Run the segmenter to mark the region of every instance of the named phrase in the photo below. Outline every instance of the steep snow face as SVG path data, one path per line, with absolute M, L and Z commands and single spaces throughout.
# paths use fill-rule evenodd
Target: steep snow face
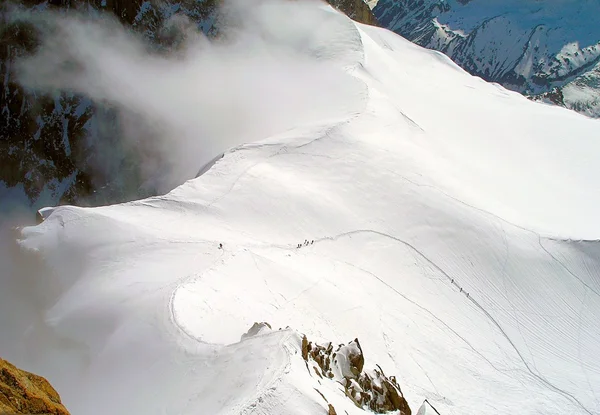
M 340 65 L 362 85 L 353 96 L 354 110 L 231 149 L 208 172 L 162 196 L 119 205 L 94 208 L 59 207 L 40 225 L 22 230 L 19 274 L 5 276 L 0 294 L 0 348 L 10 361 L 49 378 L 73 413 L 93 414 L 168 413 L 240 414 L 327 413 L 325 398 L 341 413 L 362 414 L 337 386 L 312 376 L 300 356 L 300 335 L 289 329 L 239 340 L 255 321 L 267 321 L 275 328 L 289 326 L 312 339 L 332 340 L 336 345 L 358 337 L 369 368 L 378 363 L 387 374 L 395 374 L 413 411 L 433 413 L 425 398 L 442 413 L 478 414 L 489 413 L 600 414 L 600 329 L 597 323 L 600 306 L 600 238 L 598 175 L 598 122 L 564 109 L 532 102 L 518 94 L 471 76 L 440 53 L 423 49 L 386 30 L 346 22 L 337 32 L 313 30 L 307 33 L 323 45 L 329 60 L 349 49 L 363 51 L 355 65 Z M 347 110 L 346 95 L 335 106 Z
M 530 95 L 543 93 L 569 84 L 574 78 L 590 71 L 600 60 L 600 14 L 598 0 L 570 1 L 522 1 L 440 0 L 414 1 L 381 0 L 374 9 L 375 15 L 384 26 L 423 46 L 444 52 L 469 72 L 490 81 L 498 82 L 509 88 Z M 559 104 L 593 116 L 600 116 L 597 110 L 598 89 L 587 84 L 589 93 L 581 96 L 570 93 L 570 98 Z M 596 98 L 590 100 L 589 92 Z

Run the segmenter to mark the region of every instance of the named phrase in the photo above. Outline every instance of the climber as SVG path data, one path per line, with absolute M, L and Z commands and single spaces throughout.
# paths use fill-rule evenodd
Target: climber
M 223 247 L 222 243 L 219 243 L 219 245 L 218 249 L 223 249 Z

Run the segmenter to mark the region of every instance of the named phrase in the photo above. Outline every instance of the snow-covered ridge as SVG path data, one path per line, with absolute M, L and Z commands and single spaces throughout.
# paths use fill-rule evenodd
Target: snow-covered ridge
M 355 89 L 335 104 L 339 116 L 315 121 L 230 150 L 205 173 L 162 196 L 117 205 L 87 209 L 67 206 L 54 209 L 41 225 L 23 229 L 17 255 L 28 266 L 1 287 L 0 308 L 0 348 L 10 360 L 49 378 L 73 413 L 290 414 L 327 413 L 330 403 L 339 413 L 364 414 L 337 384 L 328 386 L 327 403 L 315 389 L 321 380 L 311 376 L 303 359 L 301 332 L 314 342 L 340 344 L 359 337 L 367 368 L 380 366 L 386 374 L 395 374 L 409 405 L 416 410 L 426 399 L 442 414 L 599 414 L 600 334 L 596 319 L 600 309 L 600 244 L 573 240 L 599 238 L 597 140 L 599 122 L 566 110 L 529 101 L 521 95 L 469 75 L 440 53 L 425 50 L 386 30 L 353 23 L 341 16 L 336 30 L 310 31 L 320 56 L 337 63 L 355 79 Z M 292 327 L 239 340 L 255 321 L 267 321 L 274 327 Z M 425 404 L 418 413 L 433 413 Z
M 381 0 L 373 10 L 382 25 L 423 46 L 444 52 L 468 72 L 528 95 L 542 94 L 557 89 L 562 93 L 559 104 L 594 117 L 600 116 L 599 108 L 600 96 L 596 82 L 590 82 L 589 77 L 597 78 L 597 69 L 600 62 L 600 20 L 599 5 L 596 0 L 587 0 L 574 2 L 556 1 L 481 1 L 438 0 L 414 1 Z M 574 91 L 573 85 L 578 85 L 577 89 L 586 91 L 580 94 Z
M 72 91 L 41 91 L 24 85 L 18 76 L 21 71 L 16 66 L 22 57 L 32 52 L 37 44 L 50 37 L 49 33 L 37 33 L 27 21 L 51 12 L 70 14 L 89 21 L 92 28 L 94 19 L 111 21 L 116 17 L 131 30 L 148 42 L 147 48 L 166 54 L 176 54 L 190 34 L 199 31 L 209 36 L 216 35 L 218 24 L 219 6 L 236 0 L 185 0 L 156 2 L 137 0 L 112 1 L 102 0 L 53 2 L 41 1 L 0 4 L 0 17 L 3 23 L 0 44 L 0 138 L 4 151 L 0 152 L 0 211 L 5 212 L 17 208 L 34 210 L 49 204 L 66 203 L 89 206 L 125 201 L 165 192 L 174 187 L 158 185 L 152 171 L 173 169 L 156 142 L 160 134 L 154 126 L 146 126 L 138 114 L 88 94 L 73 94 Z M 328 0 L 331 4 L 354 19 L 366 23 L 375 23 L 371 10 L 360 0 Z M 100 32 L 96 43 L 114 47 L 110 34 Z M 53 21 L 40 18 L 43 28 Z M 283 25 L 290 16 L 277 17 Z M 243 1 L 251 7 L 260 1 Z M 202 160 L 194 168 L 197 172 L 202 166 Z M 154 169 L 144 168 L 149 164 L 155 165 Z M 19 13 L 27 18 L 20 22 Z M 127 70 L 120 77 L 127 78 Z

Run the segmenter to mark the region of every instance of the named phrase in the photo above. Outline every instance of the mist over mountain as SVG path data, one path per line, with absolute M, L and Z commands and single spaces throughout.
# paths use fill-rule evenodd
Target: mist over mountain
M 282 123 L 274 114 L 287 112 L 288 123 L 297 105 L 308 105 L 309 92 L 299 90 L 307 59 L 302 62 L 289 59 L 287 64 L 272 58 L 274 76 L 299 77 L 296 91 L 289 90 L 292 83 L 280 79 L 279 85 L 288 91 L 278 91 L 265 83 L 271 79 L 244 69 L 244 80 L 237 76 L 242 67 L 261 65 L 266 61 L 237 52 L 243 47 L 264 55 L 265 45 L 258 46 L 259 29 L 236 35 L 238 28 L 265 23 L 245 21 L 246 15 L 235 19 L 227 1 L 191 0 L 168 2 L 98 0 L 81 2 L 75 1 L 28 1 L 3 4 L 0 56 L 0 107 L 3 115 L 0 124 L 0 210 L 33 209 L 60 203 L 95 205 L 128 200 L 165 192 L 193 177 L 216 155 L 237 143 L 241 136 L 256 137 Z M 363 2 L 343 0 L 331 3 L 359 21 L 374 23 L 372 12 Z M 145 82 L 162 83 L 164 96 L 147 97 L 133 96 L 136 86 Z M 247 88 L 263 88 L 263 106 L 244 103 L 250 93 Z M 336 82 L 325 68 L 322 83 L 336 89 Z M 202 72 L 202 85 L 190 80 L 189 72 L 196 69 Z M 40 50 L 39 63 L 23 64 L 35 50 Z M 238 44 L 223 53 L 226 36 Z M 177 89 L 186 89 L 187 102 L 179 101 Z M 216 94 L 218 88 L 229 91 L 219 104 Z M 187 70 L 175 64 L 180 58 L 188 61 Z M 311 103 L 315 111 L 326 108 L 326 97 L 321 106 Z M 160 111 L 161 123 L 147 113 Z M 269 19 L 281 19 L 281 25 L 291 16 L 273 16 Z M 242 7 L 255 7 L 251 1 Z M 230 60 L 217 62 L 224 55 Z M 202 56 L 201 48 L 209 50 Z M 132 47 L 119 49 L 122 44 Z M 146 69 L 153 62 L 153 70 Z

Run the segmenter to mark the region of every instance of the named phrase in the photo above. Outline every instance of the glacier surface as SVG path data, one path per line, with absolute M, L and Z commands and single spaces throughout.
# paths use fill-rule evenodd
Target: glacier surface
M 600 414 L 600 242 L 598 164 L 600 122 L 561 108 L 531 102 L 519 94 L 471 76 L 440 53 L 420 48 L 390 31 L 358 24 L 338 14 L 339 30 L 307 30 L 320 44 L 318 59 L 331 59 L 341 54 L 340 68 L 360 82 L 337 103 L 340 109 L 352 108 L 338 117 L 316 120 L 229 150 L 208 171 L 165 195 L 118 205 L 93 208 L 65 206 L 54 209 L 42 224 L 23 229 L 14 257 L 16 268 L 2 283 L 0 295 L 0 347 L 6 359 L 49 378 L 74 414 L 318 414 L 327 412 L 326 398 L 340 413 L 363 414 L 338 388 L 310 375 L 300 357 L 300 333 L 340 343 L 359 337 L 369 365 L 379 364 L 388 374 L 395 374 L 414 413 L 426 399 L 444 414 Z M 268 321 L 276 330 L 239 341 L 254 321 Z

